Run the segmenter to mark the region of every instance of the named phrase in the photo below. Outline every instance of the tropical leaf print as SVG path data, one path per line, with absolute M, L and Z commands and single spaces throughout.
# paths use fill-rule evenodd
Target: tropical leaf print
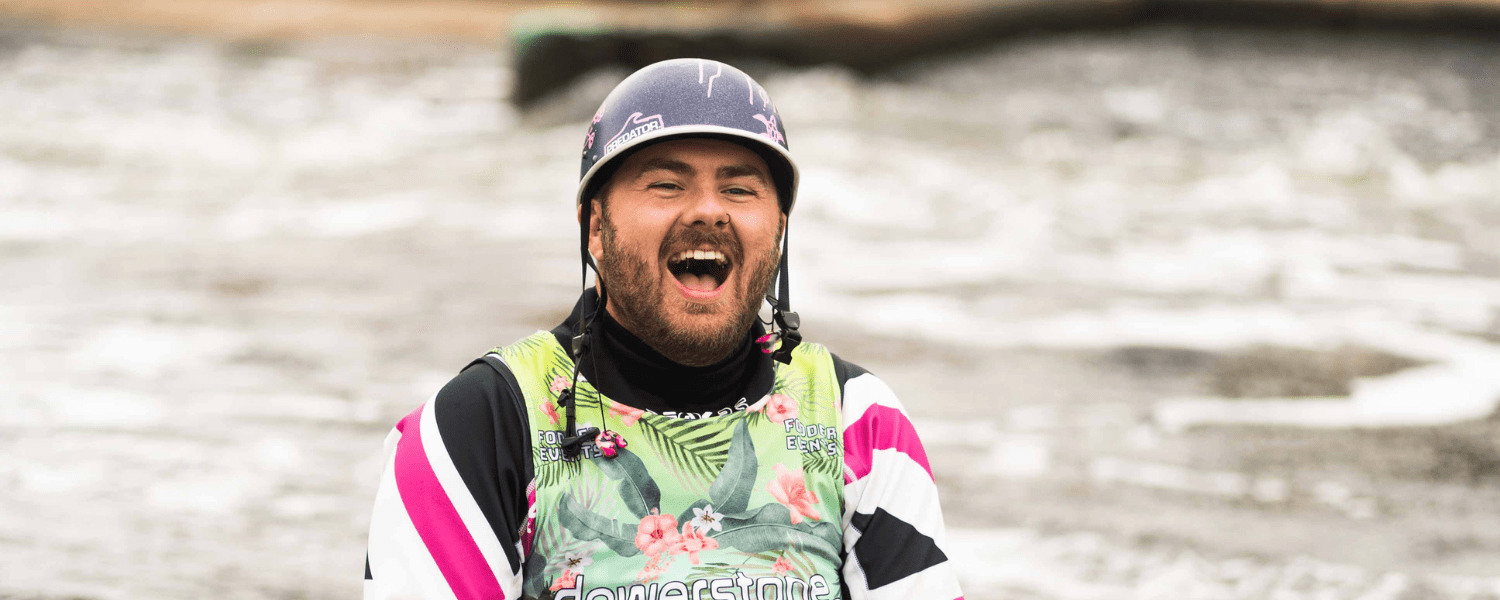
M 805 399 L 810 397 L 812 385 L 806 377 L 789 374 L 776 378 L 772 394 L 783 394 L 795 398 L 800 405 Z
M 838 548 L 821 537 L 803 530 L 798 526 L 775 524 L 744 525 L 715 536 L 721 545 L 754 552 L 785 549 L 797 544 L 808 547 L 814 547 L 828 556 L 838 556 Z
M 573 540 L 565 544 L 556 547 L 547 554 L 553 559 L 542 567 L 542 573 L 544 577 L 551 578 L 561 574 L 566 568 L 565 561 L 560 558 L 570 554 L 588 556 L 596 552 L 602 544 L 595 540 Z
M 637 422 L 637 430 L 642 432 L 664 461 L 677 475 L 706 482 L 714 480 L 727 455 L 730 437 L 723 428 L 711 420 L 676 419 L 657 415 L 647 415 Z
M 575 460 L 552 460 L 544 454 L 547 449 L 537 444 L 533 449 L 533 462 L 535 473 L 539 486 L 547 486 L 556 485 L 578 475 L 581 471 L 580 461 Z
M 843 457 L 841 452 L 837 452 L 831 455 L 824 451 L 803 453 L 802 458 L 803 468 L 805 473 L 823 475 L 833 477 L 841 476 L 843 468 Z M 832 440 L 825 440 L 826 443 Z
M 741 570 L 741 566 L 731 565 L 726 563 L 710 562 L 691 567 L 691 579 L 707 579 L 731 577 L 737 572 Z
M 752 577 L 771 576 L 785 574 L 805 580 L 817 572 L 811 557 L 796 548 L 790 548 L 783 552 L 769 551 L 756 553 L 742 552 L 734 552 L 724 553 L 746 557 L 745 561 L 739 564 L 723 562 L 710 562 L 694 567 L 691 572 L 693 578 L 706 578 L 733 577 L 738 571 Z M 775 562 L 783 557 L 791 567 L 783 573 L 776 570 Z
M 538 354 L 548 357 L 548 374 L 560 374 L 564 373 L 571 378 L 574 362 L 571 356 L 560 346 L 552 344 L 555 338 L 542 340 L 548 351 L 544 354 Z
M 560 550 L 570 544 L 570 535 L 555 519 L 543 518 L 537 521 L 538 529 L 533 545 L 533 551 L 526 559 L 524 570 L 524 583 L 528 597 L 535 597 L 544 591 L 548 585 L 550 571 L 547 557 L 562 555 Z
M 728 577 L 732 577 L 737 573 L 742 572 L 751 577 L 764 576 L 771 576 L 776 574 L 772 565 L 780 554 L 770 551 L 758 553 L 736 552 L 725 553 L 746 557 L 744 562 L 737 564 L 722 562 L 709 562 L 693 567 L 691 571 L 691 578 L 696 579 Z
M 723 531 L 714 535 L 720 544 L 748 552 L 778 551 L 796 544 L 815 547 L 829 556 L 838 556 L 841 537 L 838 526 L 823 522 L 805 522 L 795 525 L 790 524 L 791 515 L 789 509 L 780 504 L 770 503 L 750 512 L 724 516 Z
M 551 333 L 545 334 L 540 332 L 519 340 L 510 346 L 492 348 L 490 352 L 500 354 L 508 363 L 528 356 L 545 356 L 551 353 L 548 344 Z
M 615 458 L 590 461 L 595 465 L 610 479 L 619 481 L 619 496 L 629 510 L 639 518 L 643 518 L 660 508 L 661 492 L 642 460 L 636 454 L 625 448 L 620 448 Z
M 792 548 L 782 555 L 793 565 L 791 575 L 801 578 L 808 578 L 817 571 L 812 558 L 807 553 L 796 548 Z
M 635 556 L 641 551 L 634 543 L 634 528 L 594 513 L 579 505 L 570 493 L 563 493 L 559 500 L 557 517 L 560 524 L 576 538 L 584 540 L 597 539 L 621 557 Z
M 610 489 L 610 480 L 603 476 L 601 472 L 594 470 L 584 471 L 578 476 L 570 480 L 569 487 L 580 505 L 594 512 L 601 514 L 616 514 L 623 503 L 619 495 Z
M 709 490 L 709 499 L 717 510 L 726 514 L 744 512 L 748 506 L 758 473 L 758 461 L 747 421 L 741 420 L 734 429 L 726 460 L 719 474 Z
M 538 597 L 546 586 L 546 576 L 544 572 L 546 562 L 544 558 L 545 554 L 535 553 L 527 557 L 524 567 L 524 589 L 527 597 Z

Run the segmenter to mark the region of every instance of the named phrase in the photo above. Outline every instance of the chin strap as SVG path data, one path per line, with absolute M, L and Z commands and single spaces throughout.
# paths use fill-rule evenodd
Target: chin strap
M 584 218 L 580 224 L 580 247 L 582 268 L 581 283 L 583 297 L 576 335 L 572 338 L 570 352 L 574 362 L 571 385 L 560 393 L 558 402 L 565 409 L 565 431 L 561 446 L 565 457 L 576 458 L 581 452 L 584 442 L 593 441 L 601 431 L 593 426 L 580 431 L 576 427 L 576 391 L 583 354 L 589 350 L 592 326 L 605 306 L 607 297 L 603 287 L 598 285 L 599 299 L 591 306 L 587 293 L 587 274 L 590 267 L 598 274 L 599 269 L 588 249 L 590 219 Z
M 773 320 L 778 330 L 761 338 L 763 352 L 771 353 L 774 359 L 784 364 L 790 364 L 792 351 L 801 343 L 802 337 L 798 330 L 800 326 L 800 318 L 796 312 L 791 311 L 789 297 L 789 263 L 788 259 L 789 237 L 789 222 L 783 232 L 783 241 L 778 274 L 778 296 L 767 298 L 773 305 Z M 773 349 L 777 340 L 781 342 L 779 348 Z

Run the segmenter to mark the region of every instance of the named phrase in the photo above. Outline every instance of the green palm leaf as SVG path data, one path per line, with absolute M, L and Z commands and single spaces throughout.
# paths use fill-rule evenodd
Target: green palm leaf
M 718 511 L 727 514 L 738 513 L 746 511 L 758 472 L 758 460 L 746 421 L 741 420 L 735 428 L 723 467 L 709 490 L 709 499 Z
M 585 540 L 596 539 L 600 541 L 621 557 L 629 557 L 640 553 L 640 549 L 634 544 L 633 533 L 628 526 L 588 510 L 577 503 L 569 493 L 564 493 L 560 498 L 557 515 L 560 524 L 577 538 Z
M 781 551 L 795 544 L 815 547 L 830 556 L 838 556 L 841 545 L 841 532 L 838 526 L 825 522 L 805 522 L 795 525 L 790 522 L 790 510 L 781 504 L 769 503 L 753 511 L 724 516 L 722 531 L 712 535 L 723 546 L 733 547 L 748 552 Z
M 525 561 L 524 587 L 527 597 L 538 597 L 545 588 L 547 583 L 544 573 L 545 562 L 539 554 L 533 554 Z
M 778 377 L 774 383 L 773 393 L 783 394 L 795 398 L 800 405 L 803 400 L 809 396 L 811 385 L 806 377 L 789 376 L 783 377 Z
M 610 479 L 619 481 L 619 496 L 629 510 L 639 518 L 643 518 L 655 510 L 660 510 L 661 492 L 644 463 L 636 454 L 624 448 L 619 448 L 616 457 L 591 461 Z
M 536 477 L 539 486 L 545 486 L 556 485 L 562 482 L 570 476 L 577 475 L 581 469 L 580 462 L 575 460 L 550 460 L 550 456 L 544 456 L 545 447 L 537 446 L 533 450 L 534 457 L 533 462 Z
M 537 335 L 532 335 L 517 341 L 509 346 L 492 348 L 490 352 L 498 353 L 509 362 L 520 357 L 530 355 L 543 355 L 550 352 L 547 336 Z
M 648 415 L 637 422 L 637 429 L 642 432 L 668 465 L 676 472 L 707 482 L 713 480 L 722 461 L 719 457 L 727 453 L 728 437 L 717 431 L 715 427 L 683 425 L 677 422 L 692 424 L 697 421 L 671 419 L 666 417 L 652 418 Z
M 818 474 L 831 477 L 836 477 L 842 474 L 843 464 L 841 453 L 831 456 L 822 451 L 803 454 L 803 468 L 806 473 L 813 474 Z

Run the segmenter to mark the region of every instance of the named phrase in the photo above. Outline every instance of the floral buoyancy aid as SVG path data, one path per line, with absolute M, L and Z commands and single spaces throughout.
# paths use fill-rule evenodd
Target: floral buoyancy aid
M 746 411 L 698 419 L 667 417 L 620 404 L 600 395 L 582 376 L 574 393 L 579 429 L 591 425 L 619 436 L 584 445 L 580 457 L 568 459 L 562 450 L 563 422 L 558 396 L 572 384 L 573 362 L 551 333 L 544 331 L 496 350 L 515 375 L 527 403 L 535 475 L 531 510 L 522 539 L 525 558 L 523 592 L 525 597 L 584 600 L 834 600 L 840 596 L 843 478 L 838 381 L 829 352 L 817 344 L 798 345 L 789 364 L 778 364 L 772 392 Z

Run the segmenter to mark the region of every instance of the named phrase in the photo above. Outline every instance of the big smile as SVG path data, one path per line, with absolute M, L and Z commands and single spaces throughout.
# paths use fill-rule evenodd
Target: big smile
M 718 296 L 733 267 L 729 258 L 721 251 L 709 249 L 699 249 L 679 252 L 668 260 L 667 267 L 678 283 L 681 291 L 689 298 L 703 300 L 713 300 Z

